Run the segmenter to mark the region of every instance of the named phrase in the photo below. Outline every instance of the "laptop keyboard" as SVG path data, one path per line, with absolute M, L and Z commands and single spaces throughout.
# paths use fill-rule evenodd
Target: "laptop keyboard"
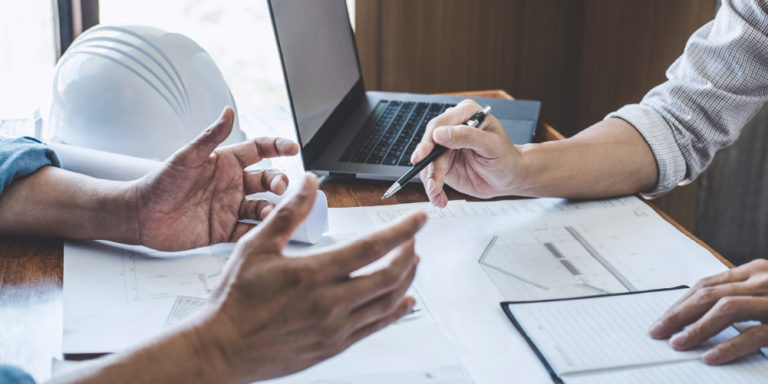
M 356 138 L 345 151 L 339 161 L 345 162 L 399 166 L 411 166 L 410 157 L 425 132 L 428 122 L 455 104 L 449 104 L 418 102 L 381 101 Z

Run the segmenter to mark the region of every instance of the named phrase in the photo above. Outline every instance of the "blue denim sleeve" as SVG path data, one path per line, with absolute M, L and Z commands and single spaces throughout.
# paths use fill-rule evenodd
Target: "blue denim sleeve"
M 4 365 L 0 365 L 0 384 L 35 384 L 34 379 L 30 375 L 18 368 L 12 366 Z
M 23 177 L 33 173 L 42 167 L 49 165 L 61 167 L 59 160 L 54 151 L 48 146 L 33 138 L 27 137 L 21 137 L 13 139 L 0 140 L 0 196 L 3 191 L 14 179 Z

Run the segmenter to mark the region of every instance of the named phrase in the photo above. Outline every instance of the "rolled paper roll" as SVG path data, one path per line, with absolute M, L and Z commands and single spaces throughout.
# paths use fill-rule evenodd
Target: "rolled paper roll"
M 300 224 L 291 236 L 291 240 L 305 243 L 316 244 L 321 238 L 323 233 L 328 230 L 328 203 L 327 198 L 323 191 L 318 190 L 314 204 L 306 220 Z M 259 193 L 248 196 L 248 199 L 256 200 L 257 199 L 265 199 L 277 205 L 287 198 L 296 194 L 301 186 L 291 187 L 281 196 L 271 193 Z M 250 220 L 241 220 L 242 222 L 255 224 L 260 222 Z
M 56 153 L 62 165 L 63 169 L 97 178 L 118 181 L 131 181 L 141 178 L 162 164 L 162 162 L 85 148 L 58 143 L 47 143 Z

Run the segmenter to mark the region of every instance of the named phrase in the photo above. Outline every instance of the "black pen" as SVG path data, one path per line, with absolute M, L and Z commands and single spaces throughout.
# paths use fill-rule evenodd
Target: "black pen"
M 427 157 L 417 164 L 416 164 L 404 175 L 395 182 L 386 192 L 382 198 L 382 200 L 390 197 L 398 191 L 408 182 L 422 171 L 426 167 L 440 156 L 447 151 L 447 148 L 436 144 L 433 150 Z M 463 124 L 472 127 L 476 127 L 484 121 L 485 117 L 489 114 L 491 107 L 487 106 Z

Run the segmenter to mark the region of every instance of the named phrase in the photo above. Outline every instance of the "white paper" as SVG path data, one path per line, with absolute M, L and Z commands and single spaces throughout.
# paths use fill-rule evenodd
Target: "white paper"
M 162 252 L 139 246 L 131 246 L 99 241 L 66 241 L 64 251 L 64 324 L 63 353 L 95 353 L 119 351 L 148 340 L 179 323 L 194 313 L 205 301 L 220 283 L 224 267 L 234 247 L 234 243 L 216 245 L 183 252 Z M 316 245 L 291 242 L 283 251 L 289 255 L 315 250 L 349 241 L 357 236 L 353 233 L 324 235 Z
M 728 269 L 710 253 L 673 227 L 646 205 L 634 197 L 591 202 L 570 202 L 560 199 L 539 199 L 473 203 L 452 200 L 446 209 L 437 209 L 426 203 L 386 206 L 330 209 L 328 214 L 332 232 L 362 236 L 414 210 L 425 210 L 431 218 L 417 236 L 416 249 L 421 259 L 414 287 L 437 326 L 450 342 L 474 383 L 508 383 L 512 374 L 517 382 L 551 384 L 551 379 L 538 358 L 507 318 L 499 305 L 500 301 L 519 300 L 534 297 L 567 297 L 571 294 L 583 294 L 585 289 L 571 291 L 566 288 L 586 284 L 608 291 L 644 290 L 694 284 L 696 280 Z M 133 310 L 140 314 L 122 320 L 116 308 L 92 297 L 100 290 L 125 294 L 125 286 L 119 287 L 120 278 L 105 276 L 106 264 L 118 264 L 116 254 L 109 263 L 97 261 L 105 253 L 94 248 L 92 243 L 76 252 L 70 252 L 74 243 L 68 242 L 65 251 L 64 305 L 65 317 L 64 351 L 71 354 L 76 345 L 81 352 L 102 352 L 92 347 L 111 343 L 120 328 L 114 326 L 110 334 L 100 332 L 103 324 L 118 324 L 132 327 L 142 319 L 152 319 L 139 338 L 136 332 L 124 338 L 121 346 L 132 345 L 154 330 L 159 334 L 176 297 L 160 298 Z M 566 275 L 562 281 L 550 277 L 571 272 L 562 262 L 510 263 L 526 268 L 511 271 L 513 275 L 540 276 L 543 289 L 505 274 L 509 279 L 492 278 L 494 271 L 511 267 L 504 263 L 504 253 L 482 265 L 479 260 L 495 235 L 502 251 L 516 250 L 516 239 L 526 241 L 538 255 L 558 260 L 544 244 L 562 242 L 554 247 L 582 273 L 583 280 Z M 356 362 L 331 365 L 336 378 L 353 377 L 360 373 Z M 601 262 L 585 247 L 585 242 L 600 256 Z M 397 372 L 411 372 L 408 367 L 398 365 Z M 387 338 L 384 331 L 371 339 Z M 105 322 L 105 313 L 116 319 Z M 548 236 L 536 236 L 541 229 Z M 414 344 L 406 344 L 405 348 L 414 348 Z M 313 383 L 309 378 L 302 382 Z
M 450 202 L 446 209 L 437 209 L 426 203 L 331 210 L 330 215 L 333 223 L 340 214 L 361 231 L 365 230 L 365 215 L 374 226 L 381 226 L 417 209 L 426 211 L 431 219 L 417 236 L 416 249 L 422 259 L 414 285 L 459 354 L 475 383 L 508 383 L 512 371 L 517 381 L 528 383 L 551 383 L 551 378 L 525 340 L 508 320 L 498 304 L 503 301 L 564 297 L 584 295 L 585 289 L 571 291 L 566 287 L 581 284 L 582 280 L 565 279 L 560 287 L 551 285 L 545 290 L 505 274 L 506 279 L 492 279 L 495 270 L 479 262 L 494 235 L 507 240 L 520 239 L 531 244 L 537 244 L 541 257 L 556 258 L 542 245 L 552 239 L 536 237 L 538 230 L 545 229 L 549 236 L 564 236 L 560 240 L 572 246 L 562 250 L 579 268 L 578 259 L 593 261 L 582 268 L 600 267 L 585 281 L 593 285 L 602 280 L 606 282 L 602 290 L 624 292 L 630 290 L 585 249 L 565 227 L 572 227 L 600 254 L 606 263 L 637 291 L 693 284 L 700 278 L 728 269 L 710 253 L 673 227 L 644 203 L 633 197 L 626 198 L 584 202 L 571 202 L 561 199 L 537 199 L 491 202 Z M 569 272 L 565 266 L 542 262 L 513 264 L 521 267 L 516 274 L 542 277 L 552 285 L 552 276 Z
M 768 369 L 766 369 L 766 357 L 759 355 L 751 355 L 725 365 L 717 366 L 710 366 L 699 359 L 686 362 L 652 367 L 608 372 L 599 374 L 575 376 L 563 379 L 568 384 L 658 384 L 662 383 L 687 384 L 719 384 L 724 383 L 757 384 L 765 383 L 768 376 Z
M 653 339 L 647 335 L 648 328 L 676 301 L 685 293 L 687 289 L 671 290 L 573 300 L 524 303 L 509 305 L 510 311 L 556 372 L 562 377 L 581 373 L 588 374 L 615 369 L 626 369 L 700 359 L 704 352 L 724 341 L 739 334 L 733 327 L 729 327 L 698 347 L 687 351 L 677 351 L 670 347 L 668 340 Z M 764 360 L 764 370 L 768 371 L 768 360 Z
M 267 382 L 275 384 L 379 384 L 468 384 L 472 383 L 464 371 L 459 357 L 423 302 L 416 291 L 412 289 L 408 294 L 413 295 L 417 301 L 417 312 L 398 321 L 392 325 L 352 346 L 348 350 L 337 356 L 299 373 Z
M 69 374 L 90 366 L 96 364 L 96 360 L 73 361 L 67 360 L 61 360 L 56 358 L 52 358 L 51 378 L 55 379 Z

